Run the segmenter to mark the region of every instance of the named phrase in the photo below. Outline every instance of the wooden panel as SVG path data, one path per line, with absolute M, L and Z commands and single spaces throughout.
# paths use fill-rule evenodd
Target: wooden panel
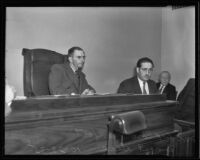
M 106 138 L 106 126 L 103 124 L 107 123 L 105 122 L 97 120 L 92 123 L 90 121 L 86 121 L 83 123 L 79 122 L 79 123 L 68 124 L 64 123 L 59 123 L 49 126 L 40 126 L 23 129 L 19 129 L 7 131 L 5 137 L 6 144 L 5 149 L 6 154 L 92 154 L 97 153 L 106 152 L 106 144 L 105 146 Z
M 115 148 L 116 154 L 125 154 L 144 155 L 152 155 L 156 154 L 163 155 L 167 155 L 174 154 L 169 152 L 173 152 L 173 149 L 170 148 L 170 144 L 172 144 L 172 138 L 170 137 L 175 137 L 179 131 L 175 130 L 174 131 L 166 132 L 162 134 L 156 135 L 147 136 L 125 144 L 124 145 L 120 145 Z
M 153 127 L 159 125 L 157 124 L 163 125 L 163 121 L 166 124 L 170 123 L 174 123 L 169 119 L 172 115 L 173 117 L 173 112 L 175 108 L 174 105 L 175 102 L 153 102 L 149 103 L 135 104 L 125 105 L 121 105 L 105 106 L 89 108 L 88 107 L 84 108 L 84 107 L 56 110 L 39 111 L 25 112 L 15 112 L 11 113 L 10 117 L 7 118 L 6 121 L 7 122 L 6 129 L 17 128 L 20 126 L 26 127 L 24 126 L 30 127 L 30 123 L 32 125 L 48 125 L 50 122 L 50 125 L 54 123 L 56 124 L 57 122 L 66 121 L 66 123 L 71 123 L 79 121 L 88 120 L 107 118 L 112 114 L 114 114 L 136 110 L 140 110 L 144 112 L 145 116 L 147 116 L 147 124 L 149 127 Z M 170 115 L 169 117 L 167 116 Z
M 107 154 L 107 120 L 110 115 L 129 111 L 142 110 L 147 119 L 147 124 L 148 128 L 145 132 L 145 136 L 161 134 L 167 131 L 173 130 L 173 113 L 176 108 L 177 102 L 173 101 L 164 101 L 162 96 L 156 95 L 146 96 L 136 95 L 138 96 L 130 95 L 126 96 L 122 95 L 113 95 L 109 96 L 77 97 L 68 98 L 64 97 L 53 98 L 51 97 L 30 98 L 26 100 L 15 100 L 12 105 L 13 112 L 6 118 L 5 133 L 5 153 L 8 154 Z M 121 103 L 119 99 L 123 99 Z M 96 105 L 95 100 L 98 102 Z
M 182 156 L 189 157 L 195 157 L 195 130 L 193 129 L 186 131 L 178 134 L 176 141 L 176 145 L 175 150 L 177 156 L 179 156 L 184 157 Z
M 41 110 L 60 109 L 80 107 L 88 107 L 102 106 L 126 104 L 132 104 L 148 102 L 163 101 L 167 100 L 165 99 L 167 98 L 163 95 L 157 94 L 159 95 L 142 95 L 120 94 L 113 94 L 105 96 L 100 95 L 92 96 L 41 96 L 29 98 L 25 100 L 14 100 L 13 103 L 11 107 L 14 112 L 25 111 L 36 111 Z

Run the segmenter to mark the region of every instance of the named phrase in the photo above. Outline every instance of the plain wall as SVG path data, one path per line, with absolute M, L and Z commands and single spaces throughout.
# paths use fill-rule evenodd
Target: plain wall
M 157 76 L 161 69 L 161 46 L 162 20 L 162 8 L 138 7 L 117 7 L 113 8 L 107 7 L 80 8 L 76 7 L 73 8 L 67 7 L 44 8 L 40 7 L 7 7 L 6 26 L 6 74 L 9 84 L 15 86 L 18 95 L 23 95 L 23 57 L 21 53 L 23 48 L 30 48 L 28 49 L 41 48 L 49 49 L 63 54 L 67 54 L 67 50 L 73 46 L 81 46 L 85 51 L 87 56 L 84 71 L 86 73 L 88 82 L 100 93 L 104 92 L 115 93 L 121 81 L 132 76 L 133 69 L 138 59 L 144 56 L 150 57 L 155 62 L 155 69 L 152 76 L 152 79 L 157 80 Z
M 190 78 L 194 78 L 195 76 L 195 8 L 193 7 L 188 7 L 176 9 L 171 10 L 173 9 L 171 7 L 167 7 L 162 9 L 162 27 L 161 60 L 161 70 L 168 70 L 171 74 L 172 76 L 171 83 L 175 85 L 177 89 L 178 92 L 180 92 L 186 84 L 189 79 Z

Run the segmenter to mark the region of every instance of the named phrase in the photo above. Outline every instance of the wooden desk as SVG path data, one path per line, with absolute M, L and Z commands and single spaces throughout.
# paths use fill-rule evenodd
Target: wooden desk
M 13 112 L 6 118 L 5 129 L 5 154 L 82 154 L 107 154 L 107 126 L 108 118 L 111 114 L 115 114 L 130 111 L 139 110 L 143 112 L 147 120 L 147 124 L 148 128 L 145 132 L 146 136 L 154 134 L 158 134 L 173 130 L 173 123 L 174 113 L 177 103 L 176 101 L 166 101 L 164 96 L 160 95 L 124 95 L 119 94 L 117 95 L 112 95 L 80 96 L 69 97 L 61 96 L 47 96 L 30 98 L 23 100 L 14 100 L 11 106 Z

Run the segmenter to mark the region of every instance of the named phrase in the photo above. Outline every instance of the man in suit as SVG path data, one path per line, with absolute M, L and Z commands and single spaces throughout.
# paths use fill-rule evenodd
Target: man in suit
M 68 61 L 63 64 L 54 64 L 51 68 L 51 70 L 49 76 L 49 88 L 50 92 L 52 95 L 63 94 L 74 95 L 78 94 L 87 95 L 92 95 L 96 92 L 95 91 L 88 83 L 85 77 L 85 75 L 82 71 L 85 61 L 85 53 L 83 49 L 79 47 L 73 47 L 68 50 Z
M 139 59 L 137 63 L 136 71 L 137 75 L 128 79 L 125 80 L 121 82 L 119 87 L 117 93 L 126 93 L 143 94 L 150 94 L 157 93 L 157 89 L 156 84 L 153 80 L 150 80 L 152 72 L 153 72 L 154 65 L 152 60 L 147 57 L 142 57 L 144 58 Z
M 162 93 L 166 94 L 167 99 L 170 100 L 176 100 L 176 90 L 175 86 L 169 83 L 171 79 L 171 76 L 169 72 L 167 71 L 162 71 L 159 76 L 159 82 L 156 84 L 158 89 L 161 94 L 164 94 Z

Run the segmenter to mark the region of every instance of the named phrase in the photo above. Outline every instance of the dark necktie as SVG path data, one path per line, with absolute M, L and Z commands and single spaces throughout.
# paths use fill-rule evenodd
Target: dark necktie
M 80 71 L 78 70 L 75 71 L 76 74 L 78 87 L 78 92 L 80 95 Z
M 143 94 L 147 94 L 145 87 L 145 83 L 147 82 L 143 82 Z

